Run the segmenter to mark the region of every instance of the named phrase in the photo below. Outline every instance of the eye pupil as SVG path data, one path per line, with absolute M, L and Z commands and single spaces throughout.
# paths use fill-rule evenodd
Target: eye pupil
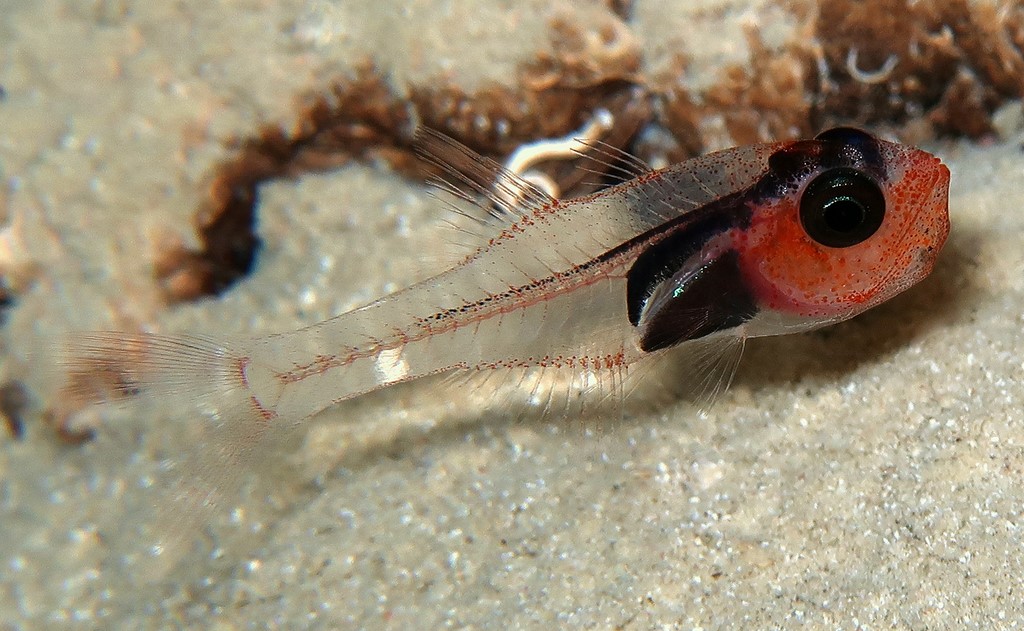
M 885 198 L 878 184 L 866 174 L 851 168 L 834 168 L 819 175 L 807 186 L 800 201 L 800 219 L 804 229 L 811 238 L 824 246 L 836 248 L 849 247 L 863 242 L 875 233 L 881 225 L 885 215 Z
M 823 208 L 823 218 L 826 225 L 835 232 L 848 233 L 855 231 L 865 220 L 865 212 L 863 207 L 857 200 L 847 196 L 842 196 L 826 202 Z

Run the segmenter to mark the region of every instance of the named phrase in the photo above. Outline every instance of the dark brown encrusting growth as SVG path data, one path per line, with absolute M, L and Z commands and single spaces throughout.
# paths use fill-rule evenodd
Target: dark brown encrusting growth
M 674 161 L 698 153 L 709 140 L 702 123 L 719 118 L 733 145 L 809 136 L 819 129 L 844 124 L 899 126 L 919 121 L 938 133 L 976 138 L 992 132 L 991 120 L 994 110 L 1007 101 L 1024 97 L 1024 4 L 970 2 L 966 0 L 925 0 L 909 3 L 904 0 L 792 1 L 785 3 L 803 25 L 780 50 L 768 50 L 755 28 L 747 31 L 750 62 L 723 68 L 721 80 L 699 95 L 685 92 L 671 76 L 658 78 L 655 86 L 663 85 L 664 122 L 685 150 L 671 156 Z M 678 74 L 686 73 L 686 61 L 680 57 Z
M 13 291 L 9 286 L 7 280 L 2 276 L 0 276 L 0 325 L 4 322 L 6 310 L 13 306 L 15 299 L 15 295 Z
M 829 77 L 822 86 L 818 108 L 822 119 L 854 120 L 865 123 L 899 122 L 923 116 L 941 132 L 978 137 L 991 131 L 991 113 L 1005 100 L 1024 97 L 1024 6 L 1019 3 L 990 3 L 955 0 L 908 2 L 904 0 L 869 0 L 858 2 L 837 2 L 819 0 L 816 27 Z
M 29 403 L 29 396 L 28 391 L 20 381 L 8 381 L 0 386 L 0 413 L 11 435 L 18 440 L 24 435 L 24 418 L 25 409 Z
M 727 70 L 721 82 L 711 88 L 704 98 L 705 115 L 720 113 L 735 144 L 751 144 L 773 140 L 803 138 L 813 135 L 816 130 L 811 115 L 814 100 L 808 97 L 815 92 L 816 84 L 810 51 L 791 46 L 785 54 L 779 55 L 768 49 L 755 29 L 749 27 L 745 33 L 751 53 L 750 68 L 734 66 Z
M 212 178 L 205 201 L 197 212 L 195 221 L 203 246 L 199 252 L 176 248 L 161 254 L 157 262 L 157 274 L 171 300 L 186 300 L 221 292 L 250 271 L 260 242 L 254 228 L 254 211 L 258 201 L 258 186 L 265 181 L 339 167 L 352 158 L 386 157 L 396 164 L 401 153 L 395 151 L 396 137 L 408 123 L 403 103 L 394 96 L 380 77 L 366 70 L 348 84 L 336 86 L 330 93 L 312 98 L 302 109 L 290 132 L 273 125 L 264 127 L 254 137 L 238 141 L 235 159 L 221 165 Z
M 750 61 L 721 69 L 719 80 L 698 94 L 687 92 L 678 78 L 688 72 L 685 51 L 679 51 L 674 71 L 645 78 L 636 37 L 629 27 L 630 1 L 612 2 L 619 16 L 594 37 L 557 18 L 551 25 L 555 40 L 552 53 L 544 53 L 521 71 L 514 88 L 491 86 L 469 94 L 447 80 L 409 87 L 402 97 L 370 65 L 321 92 L 302 99 L 293 120 L 267 126 L 238 141 L 235 156 L 216 170 L 194 223 L 203 245 L 197 252 L 173 244 L 157 256 L 156 273 L 172 302 L 223 292 L 251 269 L 260 243 L 253 224 L 261 182 L 335 168 L 353 159 L 383 160 L 402 173 L 419 178 L 425 175 L 410 149 L 412 128 L 420 124 L 442 131 L 488 157 L 502 158 L 524 143 L 573 133 L 603 107 L 613 115 L 614 127 L 602 141 L 649 159 L 677 162 L 716 147 L 810 136 L 820 129 L 845 124 L 899 126 L 924 122 L 925 133 L 961 134 L 976 138 L 992 132 L 992 112 L 1007 100 L 1024 97 L 1024 5 L 984 3 L 962 0 L 869 0 L 838 2 L 827 0 L 788 0 L 785 4 L 800 25 L 781 49 L 768 47 L 753 26 L 746 32 Z M 594 179 L 565 162 L 541 167 L 570 195 L 586 192 L 581 179 Z
M 196 226 L 204 247 L 198 252 L 174 246 L 160 255 L 155 268 L 171 301 L 187 300 L 221 292 L 250 271 L 260 242 L 253 225 L 259 185 L 269 180 L 336 168 L 351 160 L 383 160 L 402 173 L 422 179 L 427 174 L 412 152 L 412 133 L 417 123 L 446 132 L 486 156 L 504 156 L 529 139 L 565 135 L 584 124 L 598 107 L 611 111 L 616 125 L 604 142 L 623 147 L 650 115 L 648 100 L 638 97 L 638 87 L 628 79 L 617 77 L 581 82 L 578 68 L 571 84 L 550 80 L 552 69 L 546 65 L 528 77 L 545 77 L 543 86 L 517 95 L 504 88 L 493 88 L 469 97 L 452 86 L 414 89 L 408 101 L 396 96 L 383 78 L 367 66 L 354 79 L 334 86 L 326 93 L 307 98 L 289 132 L 279 126 L 266 126 L 254 138 L 239 140 L 236 158 L 222 165 L 213 176 L 206 199 L 196 216 Z M 555 166 L 551 175 L 567 190 L 577 185 L 582 176 L 577 170 Z M 500 125 L 480 126 L 480 121 L 498 121 Z

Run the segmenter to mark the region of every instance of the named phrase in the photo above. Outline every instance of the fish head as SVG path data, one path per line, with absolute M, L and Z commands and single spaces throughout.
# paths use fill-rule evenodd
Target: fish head
M 734 231 L 733 239 L 746 289 L 760 313 L 750 323 L 748 335 L 766 335 L 810 329 L 848 319 L 891 298 L 928 276 L 949 233 L 948 198 L 950 171 L 939 159 L 925 151 L 882 140 L 857 129 L 839 128 L 825 132 L 811 140 L 777 144 L 767 159 L 767 172 L 748 200 L 750 225 Z

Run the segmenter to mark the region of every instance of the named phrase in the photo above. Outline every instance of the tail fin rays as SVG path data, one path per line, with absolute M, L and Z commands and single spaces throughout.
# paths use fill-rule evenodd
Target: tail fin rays
M 66 343 L 60 362 L 69 375 L 58 405 L 72 414 L 93 404 L 116 403 L 134 399 L 164 413 L 201 419 L 200 423 L 182 427 L 177 431 L 188 432 L 187 447 L 163 460 L 159 469 L 168 474 L 153 482 L 154 490 L 148 497 L 150 505 L 125 509 L 134 519 L 110 524 L 108 529 L 136 534 L 109 538 L 131 547 L 117 556 L 154 582 L 163 579 L 193 547 L 204 525 L 238 495 L 242 485 L 262 458 L 260 444 L 274 427 L 249 390 L 243 370 L 248 359 L 239 345 L 226 344 L 198 336 L 103 331 L 80 334 Z M 149 540 L 140 545 L 140 536 Z
M 85 402 L 111 402 L 137 396 L 177 395 L 192 397 L 215 396 L 246 388 L 236 364 L 242 357 L 223 344 L 200 336 L 100 331 L 80 334 L 68 343 L 61 362 L 69 376 L 70 394 L 82 397 Z

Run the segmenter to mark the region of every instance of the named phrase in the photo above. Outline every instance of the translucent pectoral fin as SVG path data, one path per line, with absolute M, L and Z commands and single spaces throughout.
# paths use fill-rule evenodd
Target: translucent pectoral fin
M 648 411 L 659 411 L 670 405 L 683 404 L 693 405 L 700 413 L 708 412 L 730 387 L 740 362 L 747 338 L 737 330 L 714 334 L 653 353 L 633 366 L 631 377 L 638 386 L 637 399 L 643 402 Z

